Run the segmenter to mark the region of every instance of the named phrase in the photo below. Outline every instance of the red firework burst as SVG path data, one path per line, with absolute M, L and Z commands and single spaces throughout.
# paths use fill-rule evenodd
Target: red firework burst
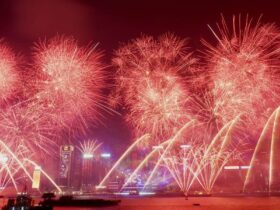
M 35 52 L 35 66 L 37 74 L 35 84 L 35 88 L 37 92 L 35 96 L 39 104 L 43 104 L 45 109 L 54 125 L 63 128 L 74 128 L 82 129 L 86 126 L 89 119 L 99 120 L 100 114 L 98 111 L 98 107 L 103 108 L 101 90 L 103 87 L 103 67 L 100 60 L 102 55 L 93 48 L 86 48 L 80 47 L 74 39 L 70 38 L 56 37 L 38 45 Z
M 14 97 L 19 92 L 21 84 L 20 80 L 19 71 L 18 73 L 19 64 L 18 59 L 11 49 L 4 43 L 0 40 L 0 99 L 1 103 L 6 101 Z
M 0 111 L 0 139 L 2 140 L 15 152 L 18 148 L 22 147 L 26 149 L 30 155 L 36 154 L 36 158 L 42 157 L 45 154 L 52 154 L 57 148 L 55 141 L 55 133 L 53 129 L 53 126 L 45 114 L 45 110 L 44 110 L 34 106 L 30 106 L 23 103 L 18 104 L 10 107 Z
M 218 34 L 211 28 L 210 28 L 218 41 L 218 45 L 215 47 L 204 41 L 208 48 L 206 54 L 209 64 L 210 74 L 212 78 L 211 93 L 214 100 L 214 104 L 212 109 L 215 117 L 223 124 L 233 119 L 241 113 L 249 129 L 254 130 L 259 130 L 256 128 L 261 128 L 266 119 L 279 104 L 279 84 L 280 79 L 279 74 L 279 59 L 280 61 L 279 44 L 280 37 L 279 30 L 272 24 L 262 24 L 258 21 L 256 25 L 252 25 L 252 20 L 247 17 L 244 26 L 241 25 L 241 16 L 237 24 L 234 16 L 231 31 L 227 26 L 224 19 L 222 19 L 222 24 L 218 26 Z
M 150 133 L 157 142 L 162 137 L 167 138 L 175 132 L 183 123 L 188 121 L 191 117 L 187 105 L 190 96 L 186 86 L 186 82 L 194 69 L 193 67 L 195 62 L 190 53 L 186 50 L 185 42 L 172 35 L 165 35 L 156 40 L 151 37 L 143 37 L 135 40 L 117 51 L 113 62 L 117 69 L 117 91 L 118 95 L 124 94 L 124 104 L 128 110 L 126 118 L 129 123 L 135 130 L 136 136 L 145 133 Z

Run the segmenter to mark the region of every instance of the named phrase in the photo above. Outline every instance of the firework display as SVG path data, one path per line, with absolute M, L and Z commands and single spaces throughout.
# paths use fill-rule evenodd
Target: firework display
M 19 60 L 20 60 L 13 51 L 9 48 L 7 44 L 2 41 L 0 41 L 0 97 L 1 103 L 6 102 L 14 97 L 20 92 L 22 87 L 21 82 L 20 74 L 19 70 L 20 66 Z
M 100 60 L 101 54 L 94 49 L 96 48 L 87 48 L 79 47 L 76 41 L 71 38 L 56 37 L 48 41 L 38 44 L 35 50 L 34 62 L 35 70 L 34 90 L 36 91 L 34 96 L 37 100 L 37 103 L 42 104 L 48 110 L 50 119 L 56 126 L 70 129 L 87 127 L 87 122 L 91 119 L 99 120 L 100 114 L 97 109 L 102 106 L 102 102 L 101 90 L 103 86 L 103 68 Z
M 117 69 L 117 88 L 116 92 L 120 94 L 128 111 L 126 118 L 130 125 L 134 128 L 137 135 L 148 133 L 152 135 L 154 140 L 157 141 L 161 138 L 168 138 L 187 121 L 191 119 L 191 113 L 187 105 L 190 97 L 186 84 L 188 77 L 194 70 L 195 60 L 186 48 L 185 40 L 181 40 L 173 35 L 165 35 L 156 40 L 151 37 L 143 37 L 135 40 L 131 43 L 123 47 L 117 51 L 113 62 Z
M 42 173 L 60 193 L 60 188 L 48 174 L 40 168 L 46 157 L 57 158 L 61 146 L 66 152 L 61 154 L 68 164 L 80 160 L 75 166 L 81 165 L 82 188 L 89 193 L 93 191 L 94 161 L 99 162 L 95 167 L 100 167 L 103 160 L 112 165 L 96 187 L 102 189 L 112 185 L 111 178 L 116 174 L 119 191 L 132 188 L 133 183 L 139 182 L 141 186 L 137 188 L 143 191 L 153 188 L 157 180 L 164 180 L 166 185 L 176 183 L 177 188 L 187 195 L 191 190 L 196 189 L 211 194 L 224 169 L 248 169 L 243 189 L 248 189 L 257 179 L 262 179 L 264 191 L 268 187 L 268 191 L 277 190 L 280 168 L 276 166 L 280 158 L 279 153 L 280 85 L 280 31 L 275 24 L 262 24 L 259 19 L 255 24 L 252 19 L 233 16 L 232 26 L 227 24 L 224 17 L 216 29 L 209 27 L 216 40 L 215 44 L 203 40 L 203 54 L 191 51 L 187 46 L 187 41 L 169 33 L 156 38 L 149 36 L 143 36 L 125 44 L 115 51 L 112 60 L 112 70 L 105 68 L 101 60 L 103 55 L 93 47 L 83 47 L 73 38 L 59 36 L 37 43 L 30 63 L 21 68 L 20 59 L 6 43 L 0 41 L 0 190 L 4 190 L 7 186 L 13 186 L 18 191 L 18 183 L 26 177 L 32 181 L 30 169 Z M 135 139 L 113 164 L 104 158 L 111 158 L 111 152 L 95 160 L 95 156 L 102 143 L 89 137 L 93 132 L 92 127 L 103 121 L 106 112 L 119 113 L 125 120 L 130 132 Z M 71 176 L 72 171 L 63 162 L 59 166 Z M 76 150 L 80 151 L 82 157 L 76 158 Z M 252 156 L 248 158 L 244 153 L 249 150 Z M 232 163 L 237 166 L 226 166 Z M 91 139 L 86 141 L 81 141 L 85 138 Z M 268 175 L 268 184 L 265 180 Z M 253 145 L 257 145 L 255 151 Z
M 5 141 L 10 147 L 15 149 L 21 146 L 27 147 L 31 155 L 32 153 L 38 157 L 42 154 L 37 152 L 39 151 L 45 154 L 52 154 L 57 148 L 55 141 L 55 136 L 51 131 L 53 130 L 51 126 L 45 116 L 43 110 L 38 110 L 29 108 L 19 104 L 11 107 L 5 110 L 1 111 L 0 116 L 1 121 L 0 126 L 1 139 Z
M 56 131 L 64 128 L 76 130 L 83 130 L 91 119 L 97 120 L 100 117 L 98 109 L 99 105 L 103 108 L 101 90 L 103 86 L 103 80 L 102 65 L 100 60 L 101 54 L 93 48 L 87 48 L 79 47 L 75 40 L 71 38 L 56 37 L 37 46 L 34 57 L 34 66 L 24 77 L 20 78 L 20 70 L 17 65 L 16 58 L 10 49 L 1 43 L 0 54 L 1 80 L 1 99 L 6 100 L 10 97 L 17 95 L 17 91 L 21 91 L 22 87 L 19 80 L 28 78 L 27 85 L 24 89 L 24 93 L 22 98 L 17 98 L 16 102 L 11 103 L 2 108 L 1 113 L 1 124 L 0 128 L 1 138 L 6 140 L 9 144 L 13 143 L 16 147 L 23 143 L 34 153 L 34 146 L 45 152 L 50 152 L 54 144 Z M 50 147 L 46 147 L 49 143 Z
M 22 172 L 27 175 L 27 170 L 22 165 L 25 159 L 30 159 L 41 162 L 44 157 L 48 156 L 52 159 L 57 157 L 59 145 L 63 143 L 64 131 L 70 133 L 70 137 L 75 133 L 87 133 L 86 129 L 88 124 L 92 120 L 99 121 L 101 116 L 98 108 L 107 109 L 103 102 L 102 92 L 103 84 L 103 67 L 100 59 L 102 54 L 96 51 L 95 47 L 80 47 L 73 38 L 55 37 L 54 38 L 36 45 L 32 65 L 21 68 L 18 58 L 8 46 L 1 41 L 0 46 L 0 102 L 1 106 L 0 113 L 0 139 L 3 144 L 4 150 L 0 152 L 1 156 L 1 175 L 0 180 L 1 188 L 5 189 L 10 183 L 17 189 L 17 182 L 22 176 Z M 6 154 L 8 149 L 11 154 Z
M 217 26 L 218 30 L 217 32 L 210 27 L 211 30 L 218 41 L 218 45 L 214 46 L 204 41 L 207 48 L 205 52 L 208 62 L 208 69 L 212 82 L 209 84 L 214 103 L 213 108 L 213 114 L 220 124 L 224 124 L 238 115 L 242 113 L 247 128 L 246 132 L 254 133 L 258 135 L 265 122 L 272 112 L 276 109 L 279 104 L 279 64 L 280 59 L 279 46 L 279 29 L 273 24 L 262 24 L 258 22 L 254 25 L 253 20 L 247 17 L 244 24 L 241 18 L 233 17 L 232 26 L 226 24 L 225 20 L 222 18 L 222 24 Z
M 0 159 L 0 165 L 1 163 L 0 169 L 1 173 L 0 174 L 0 191 L 4 190 L 9 184 L 13 185 L 16 191 L 18 191 L 18 189 L 17 182 L 23 178 L 22 174 L 20 173 L 21 169 L 20 163 L 19 165 L 17 161 L 1 144 Z M 21 157 L 26 156 L 28 151 L 22 146 L 18 146 L 14 151 L 15 155 Z
M 81 142 L 80 145 L 79 150 L 81 151 L 83 159 L 82 166 L 82 186 L 83 190 L 85 190 L 90 191 L 93 187 L 91 181 L 93 173 L 93 160 L 97 158 L 97 154 L 96 156 L 97 151 L 100 147 L 102 145 L 100 142 L 99 144 L 97 140 L 86 140 L 88 141 Z

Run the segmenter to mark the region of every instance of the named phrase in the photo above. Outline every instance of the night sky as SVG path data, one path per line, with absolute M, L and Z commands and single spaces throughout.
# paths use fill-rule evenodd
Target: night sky
M 187 0 L 183 1 L 169 0 L 137 0 L 124 1 L 120 0 L 110 1 L 102 0 L 98 1 L 82 0 L 0 0 L 0 37 L 2 37 L 17 51 L 28 59 L 32 51 L 31 49 L 34 41 L 54 36 L 58 34 L 71 35 L 85 45 L 92 41 L 93 43 L 99 42 L 99 49 L 104 51 L 105 55 L 104 61 L 110 65 L 110 60 L 114 51 L 120 44 L 144 34 L 156 36 L 166 32 L 171 32 L 183 38 L 190 38 L 190 46 L 194 49 L 201 49 L 200 39 L 204 38 L 215 41 L 206 24 L 214 25 L 219 20 L 221 12 L 229 21 L 232 15 L 241 13 L 244 17 L 247 13 L 252 17 L 258 18 L 262 13 L 263 17 L 263 22 L 275 22 L 280 25 L 279 5 L 279 1 L 231 1 L 225 0 L 217 1 Z M 120 143 L 127 144 L 130 138 L 129 133 L 121 117 L 109 115 L 102 125 L 92 130 L 92 136 L 97 138 L 110 147 L 116 143 Z M 109 72 L 113 70 L 107 68 Z

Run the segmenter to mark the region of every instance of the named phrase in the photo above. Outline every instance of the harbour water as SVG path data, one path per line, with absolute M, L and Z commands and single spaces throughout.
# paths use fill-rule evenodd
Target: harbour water
M 138 198 L 123 198 L 121 204 L 117 206 L 109 207 L 90 208 L 82 207 L 84 208 L 72 207 L 55 207 L 54 210 L 280 210 L 280 197 L 191 197 L 187 200 L 183 197 L 158 197 L 142 198 L 136 197 Z M 2 198 L 0 203 L 1 207 L 5 202 Z
M 55 208 L 55 210 L 93 210 L 97 209 L 102 210 L 280 210 L 280 197 L 195 197 L 191 197 L 187 200 L 182 197 L 174 197 L 170 198 L 166 197 L 162 198 L 158 197 L 154 197 L 152 198 L 123 198 L 120 205 L 112 207 L 96 208 L 73 208 L 65 207 Z M 193 204 L 200 204 L 198 206 Z

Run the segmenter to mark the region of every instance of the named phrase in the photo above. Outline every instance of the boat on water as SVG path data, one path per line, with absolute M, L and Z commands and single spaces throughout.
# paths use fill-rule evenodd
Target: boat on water
M 33 200 L 30 196 L 31 195 L 26 194 L 23 194 L 19 195 L 15 198 L 9 198 L 7 204 L 2 207 L 2 210 L 53 210 L 53 207 L 51 206 L 41 204 L 37 205 L 34 205 L 34 201 Z
M 82 207 L 102 207 L 113 206 L 118 205 L 121 201 L 122 200 L 110 199 L 96 199 L 94 198 L 90 199 L 74 198 L 72 195 L 62 196 L 58 199 L 52 199 L 55 197 L 50 193 L 45 194 L 41 197 L 45 200 L 39 203 L 44 206 L 63 206 Z

